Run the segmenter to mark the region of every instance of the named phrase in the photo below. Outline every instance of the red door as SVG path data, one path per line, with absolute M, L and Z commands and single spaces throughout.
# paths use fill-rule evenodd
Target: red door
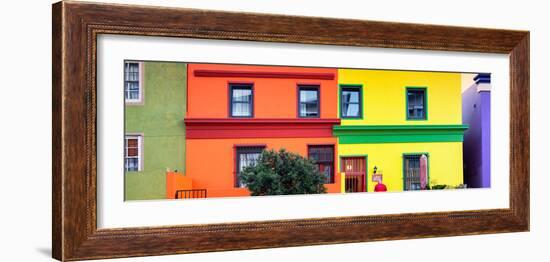
M 343 157 L 341 160 L 342 164 L 341 165 L 341 172 L 345 172 L 345 188 L 346 192 L 366 192 L 366 168 L 365 157 Z

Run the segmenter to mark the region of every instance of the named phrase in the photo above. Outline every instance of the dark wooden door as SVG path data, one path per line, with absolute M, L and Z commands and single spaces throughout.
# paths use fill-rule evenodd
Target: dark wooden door
M 365 157 L 344 157 L 341 159 L 342 163 L 341 168 L 341 172 L 345 172 L 345 188 L 346 192 L 366 192 L 366 164 Z

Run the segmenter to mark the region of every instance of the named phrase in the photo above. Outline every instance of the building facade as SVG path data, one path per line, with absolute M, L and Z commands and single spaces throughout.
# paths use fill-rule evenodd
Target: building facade
M 456 186 L 464 183 L 463 164 L 478 170 L 476 162 L 467 157 L 474 148 L 466 147 L 463 161 L 464 122 L 476 126 L 479 121 L 462 104 L 461 74 L 446 73 L 323 68 L 213 64 L 195 64 L 125 61 L 124 79 L 125 113 L 125 200 L 180 198 L 249 196 L 250 192 L 240 180 L 240 171 L 257 161 L 262 151 L 268 149 L 284 149 L 314 160 L 318 168 L 325 176 L 327 192 L 373 192 L 376 183 L 371 181 L 381 178 L 389 191 L 419 190 L 427 185 L 445 185 Z M 467 172 L 466 183 L 478 177 L 477 173 Z M 479 137 L 468 132 L 468 139 Z
M 432 185 L 440 184 L 455 186 L 463 184 L 463 135 L 468 126 L 462 124 L 461 75 L 448 73 L 374 70 L 338 69 L 338 89 L 338 113 L 341 119 L 341 125 L 334 126 L 334 133 L 338 138 L 338 166 L 343 175 L 342 191 L 353 192 L 374 191 L 373 173 L 382 174 L 383 182 L 389 191 L 417 190 L 421 188 L 422 161 L 427 161 L 427 184 Z
M 189 64 L 187 69 L 188 81 L 188 97 L 185 115 L 186 139 L 185 175 L 192 179 L 193 189 L 205 189 L 209 197 L 247 196 L 251 194 L 239 180 L 240 171 L 245 167 L 254 163 L 264 149 L 284 149 L 316 160 L 317 165 L 326 178 L 325 186 L 329 192 L 340 192 L 340 177 L 336 171 L 337 153 L 337 140 L 332 133 L 333 126 L 339 124 L 337 105 L 337 81 L 338 73 L 337 69 L 292 67 L 227 65 L 215 64 Z
M 186 110 L 186 64 L 176 63 L 126 61 L 124 65 L 125 127 L 125 146 L 124 150 L 125 162 L 125 200 L 160 199 L 166 198 L 166 171 L 170 169 L 185 173 L 185 126 L 183 122 L 183 114 Z
M 471 127 L 465 132 L 464 141 L 464 178 L 467 185 L 472 188 L 489 188 L 491 185 L 490 177 L 491 171 L 490 150 L 491 102 L 490 96 L 491 90 L 491 79 L 490 74 L 477 74 L 474 78 L 475 83 L 465 90 L 462 95 L 463 103 L 463 122 Z

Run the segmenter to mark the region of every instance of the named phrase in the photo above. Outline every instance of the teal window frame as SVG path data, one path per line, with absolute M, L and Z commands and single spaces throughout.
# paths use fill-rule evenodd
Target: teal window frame
M 407 86 L 405 89 L 405 102 L 406 100 L 405 106 L 405 110 L 406 120 L 411 121 L 424 121 L 428 120 L 428 89 L 429 88 L 425 87 Z M 424 109 L 424 117 L 422 118 L 413 118 L 409 116 L 409 109 L 408 111 L 409 105 L 409 98 L 408 94 L 410 90 L 420 90 L 424 92 L 424 97 L 423 101 Z
M 339 114 L 341 119 L 352 120 L 363 120 L 364 118 L 364 102 L 363 85 L 361 84 L 342 84 L 340 85 L 339 86 L 339 94 L 338 98 L 339 104 Z M 344 104 L 342 98 L 344 89 L 351 89 L 356 87 L 359 91 L 359 116 L 355 117 L 350 117 L 346 116 L 346 118 L 343 113 L 343 106 Z
M 403 191 L 416 191 L 414 190 L 405 190 L 406 185 L 405 172 L 406 174 L 405 167 L 405 160 L 406 156 L 411 156 L 426 155 L 427 157 L 427 185 L 429 186 L 431 181 L 430 178 L 430 154 L 427 152 L 411 152 L 409 153 L 403 153 L 402 156 L 402 169 Z

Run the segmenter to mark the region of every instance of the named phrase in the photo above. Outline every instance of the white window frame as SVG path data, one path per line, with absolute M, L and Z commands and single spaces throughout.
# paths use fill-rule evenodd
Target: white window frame
M 126 134 L 124 140 L 125 138 L 124 155 L 124 167 L 125 173 L 130 172 L 138 172 L 143 171 L 143 134 Z M 137 158 L 138 160 L 138 170 L 136 171 L 131 171 L 127 170 L 126 164 L 127 154 L 127 144 L 126 140 L 128 140 L 129 139 L 137 139 L 138 141 L 138 154 Z
M 144 91 L 145 93 L 144 86 L 144 64 L 143 62 L 133 61 L 124 61 L 124 74 L 127 74 L 126 73 L 126 64 L 129 63 L 137 63 L 138 65 L 139 76 L 138 85 L 139 94 L 137 99 L 132 99 L 126 98 L 126 93 L 124 95 L 125 103 L 129 105 L 143 105 L 144 103 Z M 125 75 L 123 77 L 123 91 L 126 92 L 126 82 Z

